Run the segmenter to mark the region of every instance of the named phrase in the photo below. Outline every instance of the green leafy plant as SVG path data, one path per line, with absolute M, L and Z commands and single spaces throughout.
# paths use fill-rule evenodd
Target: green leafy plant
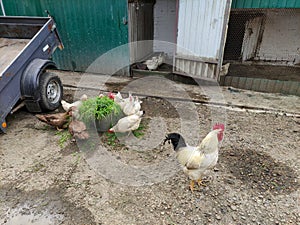
M 139 127 L 137 127 L 139 128 L 133 131 L 133 135 L 138 138 L 142 137 L 142 135 L 143 137 L 145 133 L 142 131 L 147 127 L 145 125 L 141 123 Z
M 118 135 L 119 137 L 122 136 L 127 136 L 127 134 L 125 133 L 117 133 L 119 134 L 114 133 L 106 132 L 107 144 L 111 146 L 116 146 L 116 145 L 118 141 Z M 145 135 L 144 130 L 146 129 L 146 125 L 145 125 L 141 123 L 138 129 L 137 129 L 133 131 L 132 132 L 135 137 L 140 138 Z
M 114 133 L 106 132 L 107 142 L 108 145 L 115 146 L 116 145 L 117 135 Z
M 106 118 L 110 115 L 116 114 L 114 115 L 116 115 L 121 113 L 122 111 L 119 105 L 117 104 L 111 99 L 106 96 L 102 97 L 96 97 L 88 99 L 82 103 L 82 104 L 79 109 L 80 115 L 82 120 L 87 123 L 96 119 L 97 120 L 101 120 Z
M 68 130 L 63 130 L 61 131 L 57 131 L 55 134 L 60 136 L 59 140 L 58 143 L 59 141 L 59 145 L 62 149 L 63 148 L 65 147 L 65 143 L 72 138 L 72 136 Z

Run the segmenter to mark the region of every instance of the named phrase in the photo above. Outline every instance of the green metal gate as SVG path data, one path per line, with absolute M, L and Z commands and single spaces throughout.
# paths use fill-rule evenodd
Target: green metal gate
M 63 51 L 56 51 L 54 55 L 54 60 L 57 64 L 59 69 L 77 71 L 85 71 L 92 62 L 104 53 L 121 45 L 128 43 L 128 34 L 127 17 L 128 15 L 127 0 L 89 0 L 85 1 L 79 0 L 21 0 L 3 0 L 6 15 L 19 16 L 47 16 L 44 10 L 48 10 L 55 19 L 65 47 Z M 122 48 L 122 56 L 127 57 L 129 65 L 129 48 Z

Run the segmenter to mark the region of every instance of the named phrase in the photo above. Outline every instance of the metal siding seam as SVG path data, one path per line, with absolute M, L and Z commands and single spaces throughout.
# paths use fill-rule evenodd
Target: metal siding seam
M 239 88 L 244 89 L 246 82 L 246 77 L 240 77 L 239 86 Z
M 253 81 L 253 78 L 251 78 L 247 77 L 245 87 L 245 89 L 250 90 L 251 90 Z
M 261 79 L 260 86 L 259 85 L 259 90 L 263 92 L 266 92 L 267 83 L 267 79 Z
M 279 93 L 281 92 L 283 84 L 282 81 L 276 80 L 275 83 L 274 92 Z
M 299 86 L 300 82 L 292 82 L 291 80 L 290 90 L 290 94 L 295 94 L 296 95 L 297 93 L 297 89 L 300 88 L 300 84 Z
M 285 81 L 283 82 L 282 91 L 280 91 L 284 94 L 289 94 L 290 88 L 291 85 L 290 85 L 289 81 Z

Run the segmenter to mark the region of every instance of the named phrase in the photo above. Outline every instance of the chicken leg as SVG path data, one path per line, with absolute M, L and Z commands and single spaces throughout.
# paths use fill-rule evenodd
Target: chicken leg
M 206 186 L 203 182 L 203 180 L 202 179 L 198 179 L 197 182 L 197 183 L 199 187 L 202 186 Z
M 189 187 L 190 187 L 191 192 L 194 192 L 195 181 L 193 180 L 191 180 L 190 183 Z

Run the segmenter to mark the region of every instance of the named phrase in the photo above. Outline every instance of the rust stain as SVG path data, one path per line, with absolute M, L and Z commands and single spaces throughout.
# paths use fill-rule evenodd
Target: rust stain
M 8 72 L 10 73 L 8 73 L 3 74 L 7 77 L 13 76 L 15 74 Z
M 53 24 L 49 23 L 48 26 L 48 28 L 51 32 Z

